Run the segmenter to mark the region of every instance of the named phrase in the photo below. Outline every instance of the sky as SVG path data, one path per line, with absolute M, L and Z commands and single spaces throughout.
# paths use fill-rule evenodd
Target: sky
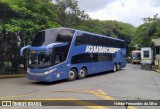
M 160 15 L 160 0 L 76 0 L 78 1 L 78 5 L 80 9 L 80 10 L 84 10 L 90 17 L 94 19 L 105 20 L 115 20 L 131 24 L 136 27 L 137 27 L 142 24 L 143 24 L 143 22 L 142 18 L 152 17 L 156 14 L 159 13 L 158 18 Z

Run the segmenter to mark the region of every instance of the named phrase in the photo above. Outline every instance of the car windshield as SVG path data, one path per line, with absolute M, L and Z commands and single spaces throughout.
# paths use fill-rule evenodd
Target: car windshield
M 48 67 L 52 65 L 52 62 L 51 59 L 52 61 L 51 56 L 50 54 L 45 54 L 43 53 L 45 52 L 41 51 L 36 52 L 38 51 L 32 51 L 30 55 L 29 63 L 29 67 L 32 68 L 44 68 Z

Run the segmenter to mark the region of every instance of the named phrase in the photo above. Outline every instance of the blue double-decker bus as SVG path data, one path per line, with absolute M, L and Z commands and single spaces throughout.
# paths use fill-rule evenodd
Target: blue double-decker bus
M 33 41 L 31 45 L 26 46 L 21 49 L 20 54 L 23 55 L 23 51 L 28 48 L 30 52 L 27 73 L 28 78 L 31 80 L 41 81 L 46 82 L 50 82 L 65 79 L 71 80 L 75 80 L 77 78 L 82 79 L 91 74 L 108 71 L 117 71 L 126 66 L 126 54 L 125 41 L 123 40 L 118 39 L 92 33 L 74 29 L 66 28 L 54 28 L 52 29 L 48 29 L 40 31 L 36 34 Z

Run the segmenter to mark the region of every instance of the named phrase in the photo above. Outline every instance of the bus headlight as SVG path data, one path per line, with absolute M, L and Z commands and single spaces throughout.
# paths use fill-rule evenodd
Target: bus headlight
M 46 74 L 46 75 L 50 73 L 50 71 L 47 71 L 43 73 Z
M 57 69 L 58 68 L 53 68 L 55 69 L 52 69 L 48 71 L 47 71 L 43 73 L 47 75 L 48 74 L 49 74 Z

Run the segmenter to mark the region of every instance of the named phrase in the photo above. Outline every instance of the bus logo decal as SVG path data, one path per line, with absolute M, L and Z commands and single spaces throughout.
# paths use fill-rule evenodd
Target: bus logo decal
M 107 47 L 97 46 L 87 45 L 85 52 L 88 53 L 114 53 L 118 51 L 119 50 L 121 49 L 117 48 L 111 48 Z

